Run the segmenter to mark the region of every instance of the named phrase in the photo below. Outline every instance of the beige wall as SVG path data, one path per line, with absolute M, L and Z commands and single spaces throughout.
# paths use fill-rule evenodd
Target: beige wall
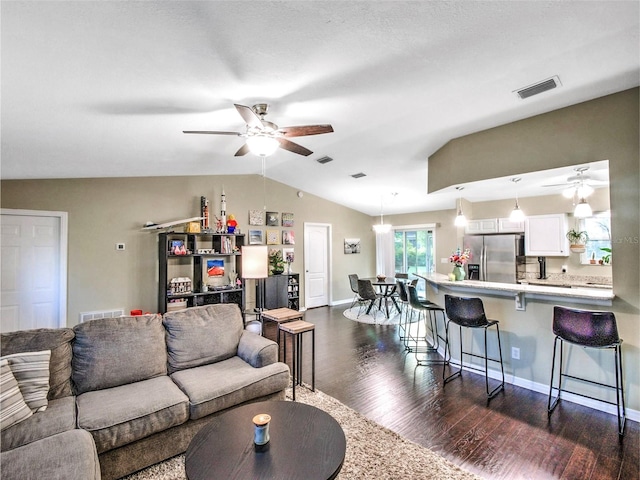
M 264 204 L 262 176 L 205 176 L 40 180 L 2 180 L 1 208 L 59 211 L 69 212 L 68 298 L 68 326 L 76 325 L 80 312 L 105 310 L 122 307 L 127 311 L 137 308 L 147 311 L 157 311 L 157 234 L 140 229 L 147 220 L 157 223 L 199 215 L 201 195 L 208 196 L 213 213 L 219 213 L 221 191 L 224 185 L 227 203 L 227 213 L 234 213 L 244 234 L 248 232 L 248 210 L 262 209 Z M 299 199 L 296 190 L 282 184 L 266 180 L 267 210 L 294 213 L 295 248 L 296 260 L 292 267 L 294 273 L 303 273 L 303 222 L 327 223 L 332 225 L 332 300 L 338 301 L 352 298 L 347 276 L 350 272 L 373 277 L 375 268 L 375 237 L 371 229 L 371 217 L 308 194 Z M 343 243 L 345 238 L 361 238 L 362 254 L 344 255 Z M 118 241 L 127 244 L 124 252 L 115 251 L 115 245 Z
M 457 184 L 609 159 L 610 185 L 610 201 L 612 220 L 613 264 L 611 268 L 616 298 L 611 307 L 582 306 L 586 308 L 613 310 L 616 314 L 620 336 L 624 339 L 625 386 L 629 408 L 640 411 L 640 312 L 640 209 L 639 88 L 629 90 L 453 140 L 429 158 L 429 192 Z M 510 360 L 510 369 L 521 379 L 548 385 L 553 339 L 551 324 L 553 302 L 531 301 L 525 312 L 515 311 L 513 299 L 485 296 L 488 315 L 501 320 L 500 326 L 508 340 L 503 351 L 509 354 L 511 345 L 523 347 L 523 357 L 521 361 Z M 581 370 L 603 380 L 613 381 L 610 358 L 604 358 L 604 351 L 583 357 L 574 364 Z M 528 214 L 541 213 L 537 208 L 545 208 L 546 203 L 532 203 L 525 198 L 519 203 Z M 492 205 L 473 205 L 473 216 L 481 219 Z M 432 294 L 442 302 L 442 291 Z

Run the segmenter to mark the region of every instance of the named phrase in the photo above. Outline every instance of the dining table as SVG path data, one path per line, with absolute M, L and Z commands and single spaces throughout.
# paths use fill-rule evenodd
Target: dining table
M 396 301 L 396 281 L 394 277 L 379 278 L 375 277 L 373 278 L 365 278 L 365 280 L 371 281 L 372 285 L 377 288 L 381 295 L 379 307 L 382 311 L 382 302 L 384 299 L 385 306 L 385 310 L 384 308 L 387 320 L 390 316 L 389 300 L 395 307 L 399 314 L 402 311 Z

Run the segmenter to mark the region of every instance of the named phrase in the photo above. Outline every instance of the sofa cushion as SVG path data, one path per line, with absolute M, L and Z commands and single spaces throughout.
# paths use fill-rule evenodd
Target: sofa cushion
M 260 368 L 254 368 L 236 356 L 229 359 L 215 363 L 172 373 L 171 378 L 189 398 L 190 418 L 197 419 L 216 412 L 262 396 L 282 391 L 289 385 L 289 369 L 286 364 L 279 362 Z
M 0 457 L 0 462 L 2 466 L 2 480 L 100 480 L 101 476 L 98 458 L 93 440 L 90 434 L 83 430 L 76 429 L 57 434 L 15 449 L 3 452 Z
M 130 443 L 155 433 L 183 423 L 188 420 L 188 397 L 166 376 L 151 379 L 107 389 L 88 392 L 79 395 L 76 400 L 78 412 L 78 427 L 90 431 L 94 438 L 99 453 Z
M 34 413 L 46 410 L 48 403 L 47 397 L 49 389 L 49 363 L 51 354 L 50 350 L 36 352 L 25 352 L 8 355 L 1 358 L 8 360 L 12 372 L 17 382 L 26 403 Z
M 19 424 L 4 430 L 1 433 L 0 443 L 2 451 L 13 449 L 44 438 L 76 428 L 76 416 L 75 397 L 71 396 L 67 396 L 59 399 L 51 400 L 46 411 L 33 414 L 32 416 Z
M 8 428 L 13 426 L 28 419 L 33 413 L 26 403 L 20 390 L 17 382 L 10 368 L 8 360 L 2 359 L 0 362 L 0 430 L 3 432 Z
M 4 356 L 22 352 L 31 352 L 47 350 L 51 350 L 51 355 L 49 367 L 49 391 L 47 396 L 49 400 L 72 395 L 71 380 L 71 366 L 72 350 L 71 343 L 74 337 L 74 331 L 69 328 L 60 328 L 56 329 L 35 329 L 4 333 L 0 335 L 0 350 Z
M 108 388 L 166 375 L 167 361 L 166 346 L 161 317 L 156 314 L 150 315 L 97 319 L 74 326 L 76 338 L 73 345 L 72 374 L 73 383 L 77 394 Z
M 166 339 L 169 363 L 168 368 L 169 373 L 184 369 L 212 363 L 230 358 L 236 355 L 240 337 L 243 331 L 243 321 L 239 307 L 235 304 L 215 304 L 173 312 L 169 312 L 164 315 L 163 321 L 166 331 Z

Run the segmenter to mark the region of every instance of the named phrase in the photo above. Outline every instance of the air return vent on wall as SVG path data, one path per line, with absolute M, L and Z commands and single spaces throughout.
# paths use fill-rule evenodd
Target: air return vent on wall
M 359 173 L 353 174 L 351 175 L 352 177 L 358 179 L 356 178 L 361 178 L 366 176 L 366 174 L 361 172 Z
M 551 90 L 558 87 L 562 85 L 560 81 L 558 76 L 554 76 L 554 77 L 544 80 L 535 84 L 524 87 L 513 92 L 520 98 L 525 99 L 535 95 Z

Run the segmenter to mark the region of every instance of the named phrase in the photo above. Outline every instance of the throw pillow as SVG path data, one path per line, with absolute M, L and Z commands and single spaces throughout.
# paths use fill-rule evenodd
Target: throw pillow
M 0 361 L 0 430 L 10 427 L 30 417 L 34 414 L 25 402 L 20 390 L 17 382 L 10 368 L 9 363 L 5 358 Z
M 17 382 L 25 402 L 34 413 L 44 411 L 48 405 L 47 395 L 49 390 L 49 366 L 51 350 L 36 352 L 23 352 L 5 356 L 1 358 L 8 360 L 10 368 Z

